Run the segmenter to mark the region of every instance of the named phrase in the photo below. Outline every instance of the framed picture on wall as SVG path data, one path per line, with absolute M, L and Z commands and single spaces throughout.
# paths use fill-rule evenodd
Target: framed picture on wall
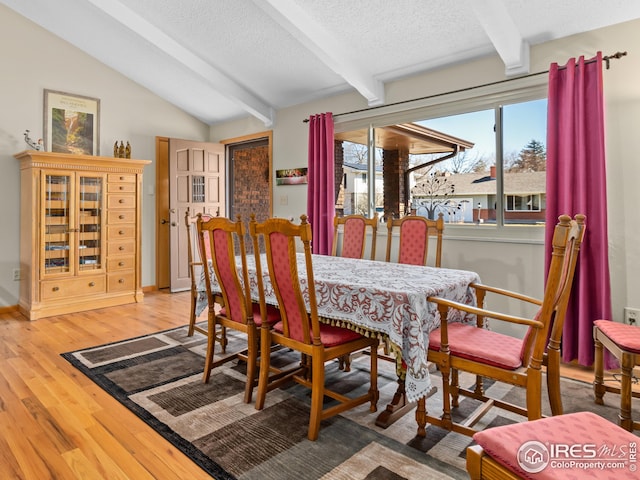
M 44 133 L 45 151 L 53 152 L 88 155 L 99 155 L 99 127 L 100 99 L 56 91 L 44 89 Z
M 276 170 L 276 185 L 289 185 L 304 184 L 308 183 L 307 173 L 308 169 L 306 168 L 297 168 L 293 169 Z

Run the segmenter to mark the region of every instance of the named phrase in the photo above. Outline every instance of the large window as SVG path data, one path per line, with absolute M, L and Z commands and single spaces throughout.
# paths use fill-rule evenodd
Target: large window
M 529 90 L 519 98 L 515 94 L 505 95 L 509 103 L 500 101 L 495 94 L 491 96 L 490 107 L 478 108 L 478 102 L 469 102 L 469 108 L 464 112 L 464 102 L 451 103 L 451 108 L 456 114 L 446 115 L 447 104 L 439 104 L 437 110 L 441 115 L 432 115 L 427 107 L 421 120 L 412 110 L 405 124 L 400 114 L 393 114 L 394 124 L 386 124 L 378 120 L 367 129 L 348 131 L 336 131 L 337 148 L 342 148 L 344 155 L 335 157 L 341 159 L 344 177 L 343 188 L 336 203 L 338 214 L 355 213 L 353 206 L 357 204 L 358 213 L 371 214 L 374 209 L 387 217 L 391 215 L 398 217 L 411 213 L 433 218 L 442 212 L 448 224 L 495 226 L 544 224 L 546 172 L 546 98 L 540 98 L 542 89 L 538 89 L 536 100 Z M 368 145 L 376 146 L 371 156 Z M 372 185 L 369 180 L 373 175 L 375 179 Z

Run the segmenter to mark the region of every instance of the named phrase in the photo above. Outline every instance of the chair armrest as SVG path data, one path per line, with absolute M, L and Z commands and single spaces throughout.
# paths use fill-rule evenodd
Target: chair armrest
M 480 284 L 475 283 L 471 283 L 469 286 L 477 290 L 488 292 L 516 299 L 530 303 L 540 306 L 542 305 L 542 300 L 532 297 L 508 290 L 496 287 Z
M 427 300 L 436 304 L 484 317 L 496 319 L 512 323 L 530 326 L 534 328 L 543 328 L 543 323 L 537 320 L 502 313 L 494 311 L 476 307 L 458 302 L 439 297 L 428 297 Z M 441 322 L 441 324 L 446 324 L 446 322 Z

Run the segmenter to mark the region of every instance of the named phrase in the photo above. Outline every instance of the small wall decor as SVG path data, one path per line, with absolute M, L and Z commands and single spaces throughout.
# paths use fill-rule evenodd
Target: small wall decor
M 87 155 L 99 155 L 99 125 L 100 99 L 44 89 L 44 137 L 45 151 Z
M 307 184 L 308 182 L 307 174 L 308 168 L 298 168 L 294 169 L 285 169 L 276 171 L 276 185 L 288 185 L 303 184 Z

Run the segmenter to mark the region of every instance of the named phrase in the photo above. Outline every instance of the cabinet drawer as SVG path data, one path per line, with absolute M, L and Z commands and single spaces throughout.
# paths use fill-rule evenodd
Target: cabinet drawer
M 119 256 L 117 257 L 109 258 L 107 261 L 107 271 L 112 272 L 123 270 L 130 270 L 134 269 L 135 265 L 135 256 Z
M 107 188 L 107 193 L 119 193 L 117 192 L 126 193 L 131 193 L 136 191 L 136 183 L 108 183 Z
M 41 281 L 41 296 L 42 300 L 61 299 L 71 297 L 89 295 L 101 294 L 105 292 L 105 275 L 98 276 L 85 276 L 77 278 Z
M 135 223 L 136 215 L 135 210 L 119 210 L 115 211 L 107 211 L 107 223 L 110 224 Z
M 131 239 L 135 238 L 135 234 L 136 230 L 135 225 L 123 224 L 121 225 L 109 225 L 107 228 L 107 237 L 108 241 L 123 239 Z
M 107 195 L 107 205 L 108 209 L 131 209 L 136 207 L 136 198 L 135 194 L 128 194 L 125 193 L 121 194 L 111 194 Z
M 107 242 L 107 256 L 116 255 L 130 255 L 135 253 L 135 241 L 131 239 L 132 240 L 112 241 Z
M 118 173 L 120 174 L 108 174 L 108 182 L 111 183 L 123 182 L 130 183 L 134 183 L 135 185 L 136 179 L 136 175 L 134 174 Z
M 134 290 L 135 284 L 135 279 L 134 272 L 129 272 L 127 273 L 116 273 L 108 274 L 108 292 L 125 291 Z

